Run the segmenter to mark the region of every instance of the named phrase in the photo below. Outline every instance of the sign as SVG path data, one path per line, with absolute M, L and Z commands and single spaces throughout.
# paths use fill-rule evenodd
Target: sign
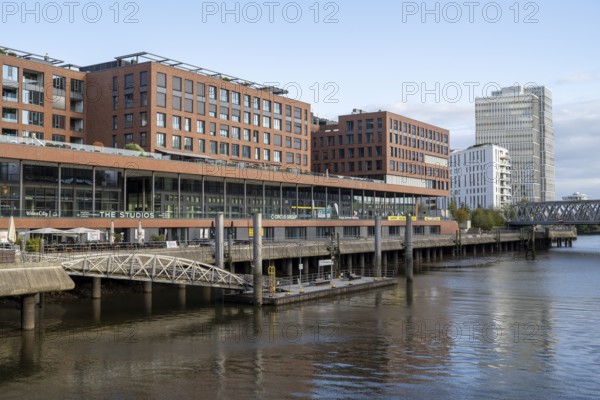
M 388 216 L 388 221 L 406 221 L 407 219 L 407 217 L 405 216 Z M 412 219 L 412 221 L 417 221 L 417 217 L 415 216 L 413 216 Z
M 327 260 L 319 260 L 318 265 L 319 267 L 326 266 L 333 266 L 334 264 L 333 260 L 329 259 L 325 259 Z
M 299 264 L 299 270 L 303 270 L 303 264 Z
M 0 243 L 8 243 L 8 231 L 0 231 Z
M 248 236 L 249 238 L 253 238 L 254 236 L 254 228 L 248 228 Z M 265 236 L 264 232 L 264 228 L 263 227 L 261 236 L 263 237 Z
M 95 231 L 97 232 L 88 232 L 87 235 L 87 241 L 100 241 L 100 236 L 101 232 L 99 231 Z
M 424 220 L 427 221 L 441 221 L 441 217 L 425 217 Z
M 297 220 L 299 216 L 295 215 L 280 215 L 274 214 L 270 216 L 271 221 L 272 220 Z
M 329 206 L 324 209 L 322 208 L 317 210 L 317 218 L 331 218 L 331 207 Z
M 173 249 L 178 248 L 178 246 L 177 241 L 167 241 L 166 243 L 166 247 L 169 249 Z

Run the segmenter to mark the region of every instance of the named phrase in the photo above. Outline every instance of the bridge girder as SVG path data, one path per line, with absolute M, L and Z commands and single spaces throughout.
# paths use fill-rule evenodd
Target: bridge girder
M 600 224 L 600 200 L 592 201 L 560 202 L 522 203 L 515 205 L 515 217 L 507 222 L 511 225 L 555 225 L 559 224 L 574 225 L 591 225 Z

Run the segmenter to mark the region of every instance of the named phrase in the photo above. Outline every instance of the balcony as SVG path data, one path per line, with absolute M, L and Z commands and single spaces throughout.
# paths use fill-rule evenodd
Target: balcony
M 2 120 L 3 122 L 14 123 L 18 123 L 18 113 L 16 109 L 3 109 L 2 114 Z

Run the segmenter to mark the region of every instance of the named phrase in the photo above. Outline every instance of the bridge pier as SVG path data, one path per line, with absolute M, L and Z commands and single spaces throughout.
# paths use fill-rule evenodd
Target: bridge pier
M 143 284 L 143 293 L 152 293 L 153 285 L 154 284 L 150 281 L 145 281 Z
M 37 294 L 29 294 L 21 296 L 21 329 L 25 331 L 31 331 L 35 329 L 35 314 L 36 298 Z
M 353 272 L 353 254 L 348 254 L 347 257 L 347 270 Z
M 186 304 L 187 285 L 181 284 L 179 285 L 178 286 L 178 298 L 179 306 L 182 308 L 184 308 Z
M 388 256 L 387 252 L 383 252 L 382 255 L 382 276 L 385 277 L 387 276 L 388 262 Z
M 406 219 L 405 242 L 405 272 L 406 280 L 407 284 L 411 284 L 414 280 L 413 271 L 414 266 L 413 257 L 413 233 L 412 216 L 409 212 Z
M 262 244 L 262 213 L 258 213 L 253 215 L 253 229 L 254 233 L 253 254 L 253 264 L 254 268 L 253 273 L 253 298 L 255 306 L 262 306 L 263 298 L 263 284 L 262 269 L 263 265 Z
M 392 253 L 392 259 L 393 267 L 397 274 L 399 273 L 399 252 L 398 250 L 394 250 Z
M 101 278 L 99 277 L 93 277 L 92 280 L 92 299 L 100 299 L 101 297 Z
M 359 263 L 361 274 L 361 276 L 364 276 L 365 272 L 365 253 L 360 253 L 359 256 Z
M 382 275 L 382 229 L 381 225 L 382 219 L 380 214 L 375 217 L 375 227 L 374 231 L 375 247 L 375 261 L 376 277 L 381 277 Z

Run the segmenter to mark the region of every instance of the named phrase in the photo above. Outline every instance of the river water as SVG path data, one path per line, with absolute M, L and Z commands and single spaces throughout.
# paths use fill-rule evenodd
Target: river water
M 526 261 L 512 254 L 490 257 L 486 266 L 435 268 L 415 276 L 415 284 L 410 288 L 402 281 L 390 288 L 272 310 L 225 304 L 213 305 L 203 290 L 188 290 L 184 298 L 176 288 L 156 288 L 152 296 L 137 292 L 107 295 L 99 302 L 90 300 L 48 303 L 40 311 L 40 329 L 34 334 L 22 334 L 18 329 L 19 311 L 13 303 L 0 306 L 0 399 L 23 399 L 238 398 L 300 398 L 367 399 L 427 398 L 546 399 L 598 398 L 600 387 L 600 237 L 581 237 L 572 248 L 555 249 L 539 254 L 537 261 Z

